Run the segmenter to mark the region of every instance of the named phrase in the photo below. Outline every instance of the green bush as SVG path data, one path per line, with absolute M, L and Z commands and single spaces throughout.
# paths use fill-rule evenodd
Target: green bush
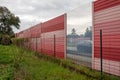
M 13 42 L 11 42 L 11 38 L 7 35 L 0 35 L 0 44 L 5 45 L 9 45 Z
M 12 43 L 18 46 L 20 46 L 24 44 L 24 38 L 13 38 L 12 41 Z
M 0 43 L 1 45 L 2 36 L 0 33 Z
M 12 38 L 12 42 L 13 44 L 18 46 L 22 48 L 23 47 L 24 48 L 28 48 L 29 46 L 28 45 L 29 39 L 27 38 Z

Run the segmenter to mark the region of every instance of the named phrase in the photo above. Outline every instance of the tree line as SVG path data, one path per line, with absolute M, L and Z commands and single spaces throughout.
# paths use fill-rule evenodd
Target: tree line
M 14 27 L 18 29 L 20 28 L 20 21 L 19 17 L 14 15 L 7 7 L 1 6 L 0 7 L 0 44 L 10 44 L 11 42 L 10 38 L 13 36 L 14 36 L 13 26 Z

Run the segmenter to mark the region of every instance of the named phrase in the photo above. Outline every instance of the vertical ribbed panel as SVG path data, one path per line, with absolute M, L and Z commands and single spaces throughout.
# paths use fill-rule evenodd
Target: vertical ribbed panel
M 103 51 L 103 70 L 108 73 L 114 74 L 120 76 L 120 0 L 99 0 L 94 3 L 94 60 L 93 67 L 98 70 L 100 69 L 100 29 L 102 29 L 103 39 L 102 37 L 103 41 L 103 47 L 102 45 Z

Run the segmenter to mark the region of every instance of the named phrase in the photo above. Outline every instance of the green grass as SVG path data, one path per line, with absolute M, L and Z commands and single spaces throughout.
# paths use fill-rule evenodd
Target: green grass
M 0 80 L 15 80 L 13 79 L 20 80 L 89 80 L 91 79 L 86 76 L 81 74 L 77 74 L 76 72 L 68 70 L 69 69 L 64 68 L 56 63 L 45 60 L 42 57 L 41 59 L 36 56 L 35 53 L 36 52 L 32 52 L 27 50 L 23 50 L 17 47 L 12 45 L 10 46 L 4 46 L 0 45 Z M 91 80 L 93 80 L 92 77 Z
M 81 75 L 79 72 L 79 74 L 74 71 L 64 67 L 56 62 L 53 58 L 51 61 L 51 57 L 45 56 L 44 55 L 40 56 L 36 55 L 36 53 L 32 51 L 30 51 L 23 49 L 17 47 L 13 45 L 9 46 L 4 46 L 0 45 L 0 80 L 99 80 L 99 78 L 93 78 L 95 76 L 99 77 L 99 72 L 92 70 L 92 71 L 89 69 L 81 66 L 75 65 L 68 61 L 61 60 L 62 62 L 63 63 L 67 65 L 71 65 L 76 67 L 80 69 L 82 70 L 80 71 L 84 71 L 85 74 L 81 73 Z M 119 80 L 119 78 L 117 77 L 111 76 L 113 77 L 107 76 L 102 80 Z M 93 76 L 93 77 L 87 76 L 86 74 Z
M 13 57 L 12 52 L 11 54 L 10 47 L 8 46 L 1 46 L 0 44 L 0 80 L 13 80 L 14 71 L 14 67 L 12 67 Z M 9 52 L 10 52 L 10 53 L 9 54 Z

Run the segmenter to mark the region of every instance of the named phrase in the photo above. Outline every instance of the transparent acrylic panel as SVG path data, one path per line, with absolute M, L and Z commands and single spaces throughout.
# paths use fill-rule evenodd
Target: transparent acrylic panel
M 79 64 L 85 65 L 89 67 L 91 67 L 92 59 L 92 3 L 89 3 L 82 5 L 77 8 L 76 8 L 71 11 L 67 13 L 67 56 L 66 54 L 67 58 L 71 59 L 75 62 Z

